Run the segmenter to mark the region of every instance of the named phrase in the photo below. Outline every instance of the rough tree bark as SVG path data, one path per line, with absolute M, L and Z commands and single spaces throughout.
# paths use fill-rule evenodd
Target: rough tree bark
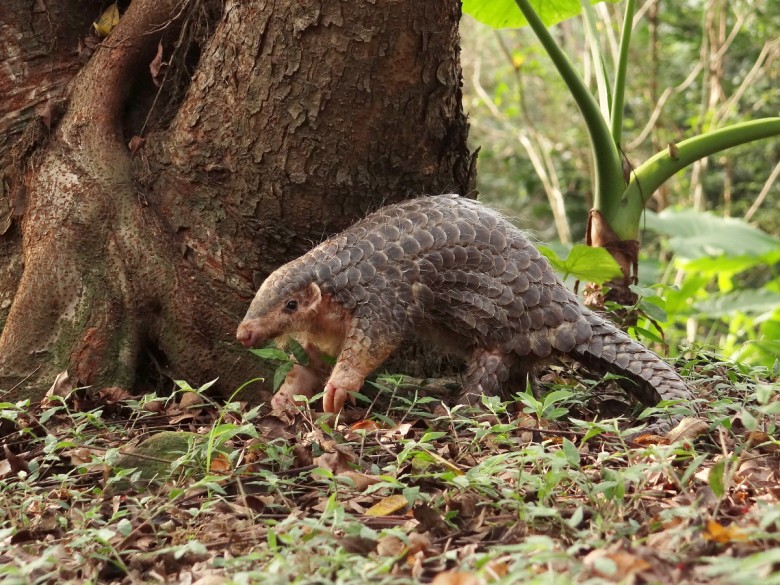
M 103 41 L 65 89 L 61 106 L 35 111 L 35 102 L 16 102 L 0 115 L 0 160 L 5 188 L 0 195 L 0 254 L 5 266 L 0 274 L 0 386 L 7 398 L 40 397 L 59 371 L 66 370 L 82 384 L 138 386 L 153 364 L 170 375 L 198 383 L 219 377 L 222 390 L 230 391 L 258 373 L 258 366 L 233 341 L 234 330 L 257 286 L 272 269 L 376 206 L 422 193 L 472 190 L 473 172 L 466 144 L 467 124 L 461 109 L 457 2 L 428 3 L 382 0 L 375 3 L 286 0 L 273 3 L 236 1 L 212 5 L 202 0 L 133 0 L 109 37 Z M 78 36 L 88 34 L 88 23 L 58 15 L 75 13 L 96 19 L 100 5 L 63 0 L 45 2 L 13 0 L 2 18 L 6 53 L 10 45 L 24 67 L 41 58 L 48 73 L 34 79 L 32 66 L 15 77 L 0 76 L 0 92 L 26 85 L 55 94 L 76 68 Z M 51 25 L 38 31 L 38 45 L 58 47 L 33 54 L 24 42 L 25 32 L 45 20 Z M 167 66 L 153 80 L 149 69 L 160 43 Z M 127 147 L 133 136 L 144 136 L 144 145 L 134 153 Z

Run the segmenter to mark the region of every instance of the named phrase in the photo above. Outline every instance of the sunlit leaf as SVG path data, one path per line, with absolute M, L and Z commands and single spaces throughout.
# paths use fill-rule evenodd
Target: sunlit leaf
M 639 303 L 640 310 L 649 318 L 657 322 L 665 322 L 668 318 L 666 311 L 656 303 L 643 298 Z
M 395 494 L 382 499 L 366 511 L 364 515 L 371 516 L 385 516 L 390 515 L 403 509 L 408 505 L 408 501 L 403 495 Z
M 116 3 L 114 3 L 105 10 L 100 16 L 97 21 L 93 22 L 93 26 L 98 37 L 103 38 L 108 36 L 113 29 L 119 22 L 120 16 L 118 7 Z
M 569 464 L 576 468 L 580 466 L 580 454 L 578 450 L 574 444 L 568 439 L 564 438 L 562 445 L 563 453 L 564 453 Z
M 494 28 L 519 28 L 528 25 L 527 21 L 520 11 L 514 0 L 463 0 L 462 4 L 463 12 L 483 23 Z M 532 6 L 546 26 L 551 26 L 557 23 L 580 14 L 582 10 L 580 0 L 529 0 Z M 596 4 L 604 0 L 591 0 L 591 4 Z M 608 0 L 615 3 L 620 0 Z
M 736 525 L 724 526 L 713 520 L 708 520 L 703 536 L 707 540 L 723 544 L 734 542 L 743 541 L 748 538 L 741 529 Z

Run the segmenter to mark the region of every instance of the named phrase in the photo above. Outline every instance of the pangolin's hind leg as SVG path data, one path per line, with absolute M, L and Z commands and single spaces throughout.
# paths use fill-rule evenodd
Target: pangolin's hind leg
M 515 356 L 498 351 L 479 348 L 473 351 L 464 379 L 463 388 L 458 400 L 458 404 L 480 407 L 482 403 L 482 396 L 502 396 L 509 388 L 510 383 L 518 379 L 518 365 Z

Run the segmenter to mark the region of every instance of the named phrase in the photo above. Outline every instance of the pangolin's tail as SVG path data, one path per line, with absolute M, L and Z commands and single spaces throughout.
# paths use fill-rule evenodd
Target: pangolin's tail
M 585 317 L 591 325 L 593 333 L 589 341 L 575 347 L 571 354 L 576 360 L 597 371 L 613 373 L 623 376 L 627 379 L 623 387 L 645 405 L 653 406 L 662 401 L 679 401 L 693 410 L 693 394 L 676 371 L 656 354 L 633 340 L 625 333 L 595 313 L 588 311 Z M 677 424 L 684 415 L 675 415 L 653 421 L 646 431 L 660 434 L 668 431 Z

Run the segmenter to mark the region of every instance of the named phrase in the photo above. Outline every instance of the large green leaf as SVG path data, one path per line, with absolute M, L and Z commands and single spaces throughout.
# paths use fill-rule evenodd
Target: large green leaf
M 714 318 L 724 317 L 734 313 L 759 314 L 769 313 L 780 307 L 780 293 L 763 289 L 752 289 L 732 292 L 724 294 L 712 294 L 705 299 L 695 303 L 694 307 L 706 316 Z
M 688 272 L 694 272 L 709 276 L 732 276 L 738 274 L 756 266 L 762 266 L 771 265 L 780 262 L 780 246 L 777 249 L 769 253 L 761 255 L 728 256 L 706 257 L 702 257 L 681 262 L 680 267 Z
M 526 26 L 528 23 L 513 0 L 463 0 L 462 4 L 464 13 L 468 14 L 479 21 L 494 28 L 518 28 Z M 546 26 L 551 26 L 557 23 L 580 14 L 582 10 L 580 0 L 531 0 L 532 6 Z M 605 0 L 591 0 L 592 5 Z M 607 0 L 614 3 L 621 0 Z
M 780 240 L 775 238 L 739 219 L 733 218 L 725 218 L 689 209 L 678 210 L 667 209 L 658 214 L 646 211 L 646 227 L 656 232 L 670 236 L 668 245 L 679 258 L 691 259 L 724 255 L 733 256 L 761 256 L 772 253 L 780 249 Z

